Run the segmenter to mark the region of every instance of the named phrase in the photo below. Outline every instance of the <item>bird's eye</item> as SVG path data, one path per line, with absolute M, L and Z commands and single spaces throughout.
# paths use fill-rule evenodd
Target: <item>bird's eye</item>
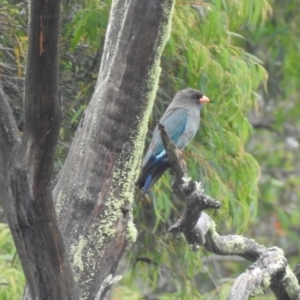
M 198 100 L 200 97 L 196 94 L 194 94 L 193 97 L 193 99 Z

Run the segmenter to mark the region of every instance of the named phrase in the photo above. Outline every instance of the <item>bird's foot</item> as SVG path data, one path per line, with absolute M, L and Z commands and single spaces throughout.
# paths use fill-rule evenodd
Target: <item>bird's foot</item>
M 183 157 L 183 152 L 181 150 L 177 149 L 176 150 L 177 153 L 180 159 L 181 158 Z

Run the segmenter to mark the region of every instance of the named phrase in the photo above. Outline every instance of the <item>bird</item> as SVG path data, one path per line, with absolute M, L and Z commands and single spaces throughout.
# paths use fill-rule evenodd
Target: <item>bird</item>
M 190 88 L 186 88 L 177 92 L 172 101 L 158 123 L 163 124 L 171 139 L 179 150 L 183 150 L 194 137 L 198 130 L 200 122 L 200 112 L 202 104 L 210 101 L 208 97 L 198 90 Z M 140 189 L 142 189 L 145 195 L 149 190 L 159 179 L 170 166 L 161 138 L 158 126 L 156 124 L 150 144 L 143 161 L 141 174 L 136 182 L 136 186 Z

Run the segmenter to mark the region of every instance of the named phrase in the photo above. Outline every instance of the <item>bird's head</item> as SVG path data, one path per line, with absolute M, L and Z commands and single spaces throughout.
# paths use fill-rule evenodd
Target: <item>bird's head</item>
M 175 105 L 182 106 L 197 107 L 200 109 L 203 103 L 209 102 L 210 101 L 208 97 L 206 96 L 200 91 L 191 88 L 187 88 L 178 92 L 175 96 L 173 101 Z

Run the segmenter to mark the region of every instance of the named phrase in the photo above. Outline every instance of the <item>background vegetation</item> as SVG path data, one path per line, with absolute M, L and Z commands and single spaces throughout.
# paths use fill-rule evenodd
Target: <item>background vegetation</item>
M 176 91 L 187 86 L 200 89 L 212 100 L 201 112 L 201 130 L 185 153 L 190 174 L 197 180 L 201 180 L 207 193 L 222 202 L 222 208 L 214 214 L 220 233 L 240 233 L 253 238 L 267 246 L 276 245 L 284 249 L 292 266 L 299 261 L 299 209 L 300 195 L 298 185 L 300 175 L 299 156 L 300 121 L 298 117 L 300 113 L 298 80 L 300 71 L 299 6 L 295 0 L 282 2 L 278 0 L 243 1 L 225 0 L 189 1 L 177 0 L 173 20 L 172 35 L 165 49 L 162 61 L 162 73 L 157 99 L 149 126 L 150 133 Z M 232 281 L 248 264 L 235 258 L 221 259 L 202 250 L 192 254 L 181 235 L 171 237 L 164 231 L 178 219 L 182 206 L 169 192 L 171 177 L 166 174 L 154 188 L 150 196 L 145 197 L 137 191 L 134 212 L 136 225 L 139 233 L 137 242 L 129 249 L 127 257 L 122 261 L 119 272 L 125 276 L 112 293 L 112 299 L 224 299 Z M 60 88 L 64 103 L 64 118 L 61 130 L 54 171 L 58 172 L 62 166 L 75 130 L 95 86 L 110 7 L 110 1 L 82 0 L 63 0 L 60 46 Z M 22 111 L 23 79 L 26 62 L 28 4 L 15 0 L 4 0 L 0 6 L 0 79 L 6 92 L 10 97 L 15 116 L 22 131 L 23 118 Z M 7 226 L 0 223 L 0 299 L 19 299 L 24 285 L 24 279 Z

